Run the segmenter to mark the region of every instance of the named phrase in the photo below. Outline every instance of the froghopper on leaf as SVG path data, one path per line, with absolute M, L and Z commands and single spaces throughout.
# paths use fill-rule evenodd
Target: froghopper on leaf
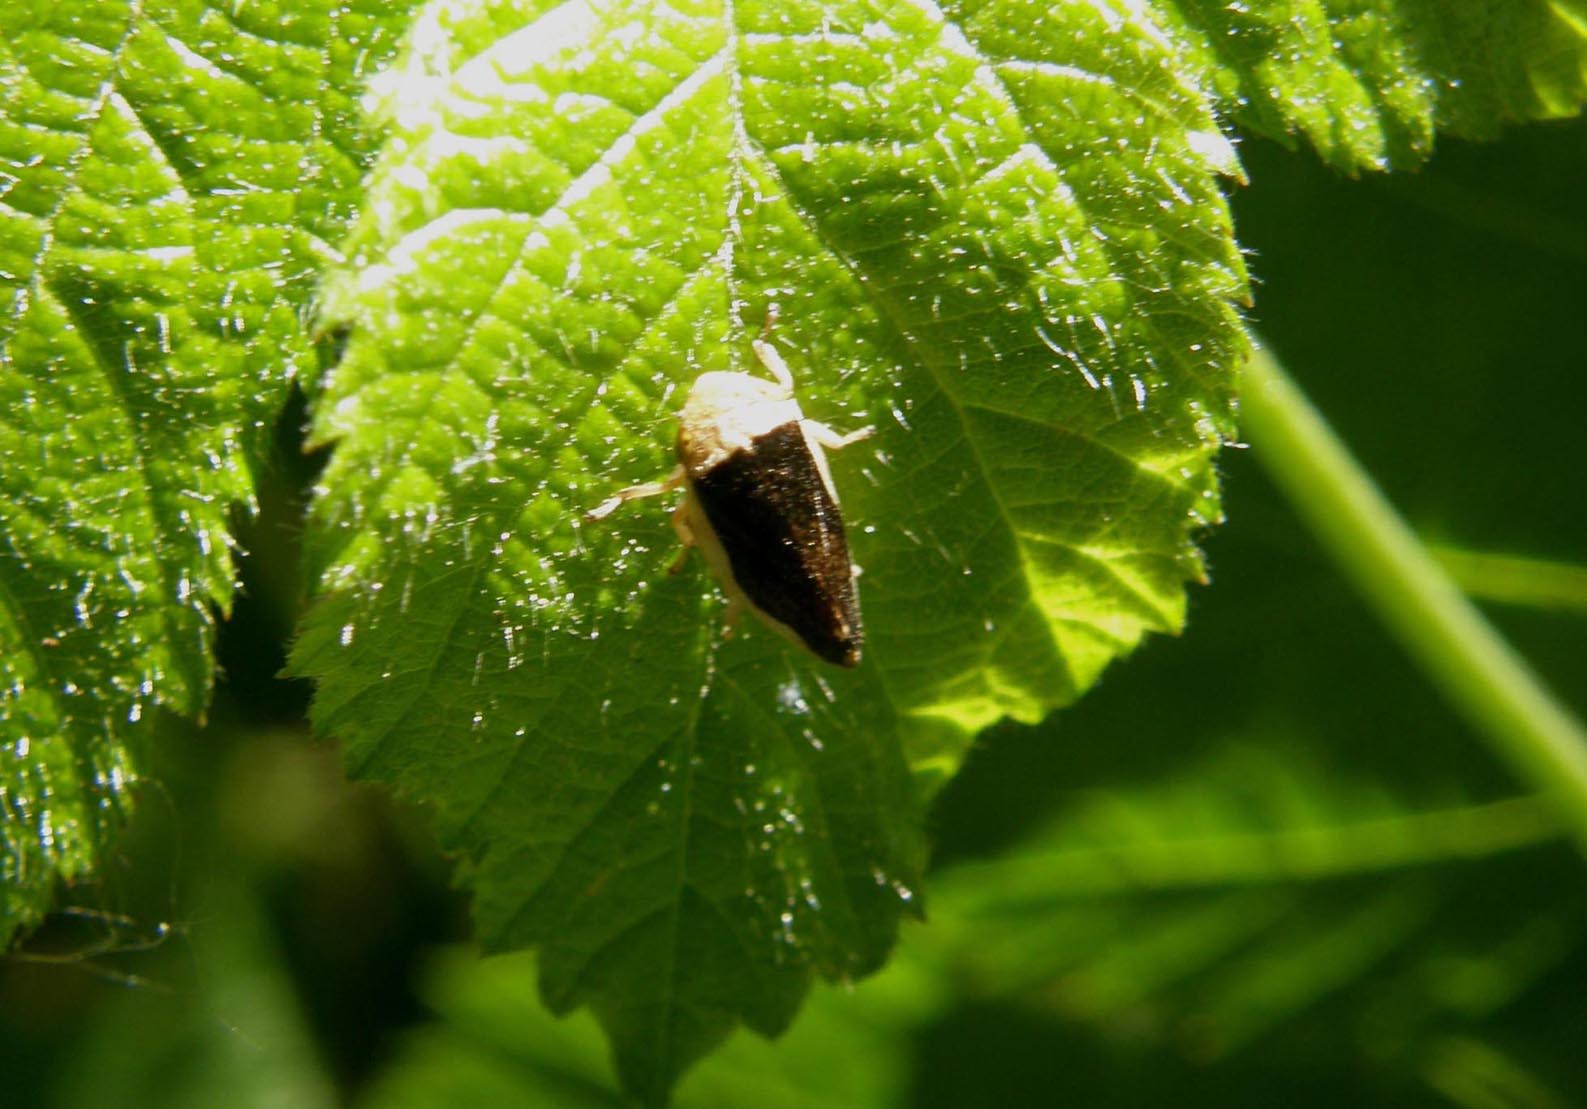
M 754 352 L 776 382 L 737 372 L 709 371 L 695 380 L 681 414 L 676 443 L 680 463 L 665 480 L 626 487 L 586 515 L 601 520 L 625 502 L 684 488 L 687 494 L 670 518 L 684 549 L 671 570 L 680 570 L 690 547 L 697 545 L 729 598 L 727 622 L 730 632 L 739 611 L 747 607 L 777 632 L 822 659 L 848 668 L 859 664 L 863 638 L 854 567 L 836 492 L 822 448 L 836 450 L 872 435 L 871 427 L 842 436 L 821 422 L 807 419 L 795 398 L 793 375 L 769 339 L 777 312 L 772 305 L 763 336 L 753 343 Z

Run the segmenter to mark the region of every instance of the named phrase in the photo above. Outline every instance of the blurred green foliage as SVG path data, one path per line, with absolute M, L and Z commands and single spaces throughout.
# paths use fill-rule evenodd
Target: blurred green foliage
M 1223 457 L 1229 524 L 1206 541 L 1214 583 L 1194 593 L 1187 632 L 1149 643 L 1079 704 L 1041 725 L 993 728 L 936 803 L 930 828 L 937 855 L 926 924 L 910 926 L 889 969 L 850 991 L 824 988 L 778 1045 L 740 1034 L 679 1087 L 680 1105 L 1346 1104 L 1571 1105 L 1587 1101 L 1587 891 L 1579 858 L 1372 621 L 1244 451 Z M 296 521 L 312 468 L 295 457 L 302 410 L 289 411 L 257 523 L 243 523 L 243 594 L 222 634 L 223 683 L 204 728 L 162 718 L 159 752 L 118 868 L 66 894 L 71 905 L 0 964 L 0 1086 L 10 1104 L 617 1105 L 603 1043 L 587 1015 L 556 1022 L 539 1009 L 527 958 L 480 959 L 464 950 L 464 910 L 416 815 L 342 782 L 335 757 L 307 742 L 302 688 L 275 678 L 295 611 Z M 1517 128 L 1492 145 L 1446 144 L 1421 174 L 1349 180 L 1262 140 L 1242 149 L 1251 184 L 1234 195 L 1238 230 L 1259 280 L 1254 318 L 1268 340 L 1421 534 L 1447 547 L 1587 564 L 1587 492 L 1580 451 L 1587 321 L 1579 306 L 1587 260 L 1587 125 Z M 1487 612 L 1574 711 L 1587 713 L 1587 623 L 1569 609 L 1495 603 Z

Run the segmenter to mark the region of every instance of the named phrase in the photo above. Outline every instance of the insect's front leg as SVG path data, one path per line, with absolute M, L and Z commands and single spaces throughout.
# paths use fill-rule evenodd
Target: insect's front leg
M 680 463 L 663 481 L 638 484 L 622 489 L 595 508 L 585 513 L 585 519 L 592 521 L 603 519 L 623 504 L 629 501 L 655 496 L 677 489 L 684 483 L 686 476 L 684 468 Z
M 866 426 L 846 434 L 841 434 L 823 423 L 809 419 L 802 421 L 802 428 L 807 436 L 826 450 L 835 451 L 864 440 L 875 434 L 874 426 Z

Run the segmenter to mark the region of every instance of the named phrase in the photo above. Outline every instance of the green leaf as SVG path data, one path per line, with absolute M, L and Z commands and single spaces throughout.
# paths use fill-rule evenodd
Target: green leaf
M 206 1109 L 220 1104 L 279 1105 L 316 1109 L 343 1104 L 337 1093 L 297 992 L 273 917 L 244 879 L 252 867 L 232 859 L 228 873 L 216 873 L 204 892 L 207 926 L 193 930 L 192 946 L 173 962 L 187 963 L 202 979 L 201 993 L 167 962 L 161 968 L 176 981 L 138 982 L 111 993 L 73 1039 L 54 1028 L 54 1040 L 65 1047 L 47 1105 L 157 1105 L 178 1109 Z
M 1561 824 L 1541 798 L 1527 797 L 1419 809 L 1379 784 L 1351 780 L 1295 748 L 1282 751 L 1233 744 L 1173 779 L 1083 796 L 1020 847 L 1001 858 L 959 865 L 936 875 L 933 946 L 973 993 L 1023 999 L 1071 1018 L 1166 1041 L 1204 1060 L 1230 1055 L 1280 1024 L 1349 994 L 1356 1009 L 1381 1009 L 1369 1034 L 1402 1040 L 1428 1032 L 1441 1012 L 1475 1022 L 1507 1004 L 1575 951 L 1584 904 L 1571 882 L 1558 880 L 1529 915 L 1492 911 L 1491 884 L 1475 875 L 1545 867 L 1574 871 L 1568 852 L 1543 853 L 1562 839 Z
M 1452 1035 L 1433 1045 L 1426 1054 L 1424 1069 L 1428 1084 L 1452 1104 L 1473 1109 L 1501 1109 L 1506 1106 L 1524 1105 L 1547 1109 L 1563 1109 L 1575 1100 L 1568 1090 L 1559 1089 L 1534 1072 L 1513 1052 L 1493 1043 L 1470 1037 Z
M 224 13 L 197 5 L 96 2 L 31 5 L 9 15 L 0 54 L 0 297 L 0 701 L 0 939 L 40 916 L 57 881 L 90 876 L 138 776 L 137 744 L 153 709 L 199 714 L 209 697 L 215 612 L 225 612 L 232 594 L 227 512 L 250 499 L 249 448 L 280 407 L 291 370 L 305 368 L 311 352 L 298 321 L 329 236 L 336 236 L 361 169 L 352 105 L 361 72 L 390 41 L 388 5 L 297 4 L 288 12 L 254 4 Z
M 1183 582 L 1202 573 L 1190 534 L 1219 516 L 1211 456 L 1230 424 L 1229 370 L 1243 342 L 1232 305 L 1246 290 L 1215 173 L 1237 169 L 1205 101 L 1156 28 L 1066 3 L 1039 27 L 1014 3 L 947 17 L 932 8 L 701 2 L 677 6 L 492 3 L 427 8 L 400 63 L 376 82 L 375 111 L 389 134 L 343 269 L 326 284 L 323 318 L 350 327 L 348 349 L 317 402 L 316 437 L 338 444 L 314 506 L 314 567 L 330 594 L 305 625 L 294 666 L 320 679 L 315 724 L 345 739 L 352 768 L 432 805 L 443 842 L 464 852 L 481 939 L 490 949 L 540 945 L 543 996 L 556 1012 L 589 1003 L 612 1033 L 625 1082 L 652 1099 L 738 1021 L 766 1034 L 784 1028 L 812 974 L 847 978 L 880 964 L 917 880 L 918 820 L 907 767 L 945 774 L 977 728 L 1006 715 L 1032 721 L 1076 696 L 1116 654 L 1183 621 Z M 597 526 L 580 517 L 618 487 L 667 473 L 675 409 L 700 371 L 751 368 L 750 342 L 772 302 L 807 413 L 843 429 L 871 422 L 878 435 L 833 459 L 863 575 L 867 661 L 854 674 L 821 667 L 756 625 L 723 642 L 720 602 L 697 559 L 675 577 L 665 507 L 635 506 Z
M 596 1021 L 583 1014 L 556 1020 L 533 1002 L 535 961 L 521 954 L 481 958 L 475 952 L 446 951 L 427 968 L 420 987 L 432 1019 L 407 1031 L 393 1049 L 391 1064 L 375 1080 L 362 1102 L 369 1109 L 400 1109 L 441 1104 L 503 1105 L 614 1106 L 626 1104 L 611 1082 Z M 734 1109 L 751 1104 L 772 1109 L 844 1109 L 908 1104 L 910 1033 L 942 1005 L 945 984 L 913 960 L 895 958 L 886 971 L 855 987 L 817 987 L 789 1033 L 774 1045 L 741 1033 L 686 1076 L 674 1098 L 679 1109 Z
M 1587 566 L 1513 554 L 1471 549 L 1443 544 L 1427 544 L 1428 552 L 1450 576 L 1468 597 L 1477 600 L 1577 615 L 1587 614 Z
M 1217 0 L 1183 0 L 1159 3 L 1176 38 L 1206 72 L 1222 103 L 1244 126 L 1277 138 L 1299 133 L 1335 168 L 1345 171 L 1414 167 L 1428 157 L 1439 134 L 1491 139 L 1505 123 L 1573 116 L 1587 99 L 1587 5 L 1578 0 L 1284 0 L 1232 4 Z

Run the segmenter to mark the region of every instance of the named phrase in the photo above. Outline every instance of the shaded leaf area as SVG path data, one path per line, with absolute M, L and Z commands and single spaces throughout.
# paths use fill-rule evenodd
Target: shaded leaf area
M 254 6 L 96 2 L 32 5 L 8 16 L 0 64 L 0 483 L 0 939 L 41 914 L 57 881 L 89 876 L 138 774 L 135 747 L 153 709 L 199 714 L 209 698 L 215 613 L 227 610 L 232 592 L 227 513 L 251 500 L 250 466 L 293 372 L 310 358 L 299 322 L 318 268 L 355 195 L 362 161 L 354 102 L 363 69 L 389 48 L 398 11 L 388 4 Z
M 1490 896 L 1436 867 L 1495 859 L 1490 868 L 1546 870 L 1560 861 L 1559 827 L 1541 799 L 1521 798 L 1419 811 L 1377 784 L 1354 785 L 1299 755 L 1237 746 L 1162 787 L 1083 798 L 1009 858 L 954 867 L 937 878 L 943 942 L 973 993 L 1018 998 L 1137 1037 L 1160 1037 L 1194 1058 L 1213 1059 L 1234 1054 L 1277 1025 L 1373 978 L 1369 990 L 1423 992 L 1403 1016 L 1426 1022 L 1428 1007 L 1442 1007 L 1476 1020 L 1505 1004 L 1574 951 L 1587 897 L 1569 886 L 1557 892 L 1549 911 L 1529 918 L 1485 919 L 1466 902 Z
M 1464 1105 L 1485 1085 L 1537 1090 L 1543 1104 L 1568 1104 L 1566 1091 L 1528 1069 L 1492 1031 L 1563 968 L 1581 964 L 1587 897 L 1560 877 L 1573 867 L 1542 802 L 1528 798 L 1418 810 L 1377 783 L 1353 781 L 1302 756 L 1237 744 L 1161 784 L 1083 796 L 1045 829 L 994 861 L 954 865 L 934 877 L 931 927 L 912 930 L 887 971 L 853 991 L 820 990 L 776 1048 L 741 1035 L 690 1074 L 677 1090 L 679 1107 L 956 1104 L 953 1094 L 929 1087 L 933 1072 L 965 1069 L 945 1039 L 971 1051 L 977 1011 L 1006 1035 L 1015 1012 L 1063 1058 L 1104 1057 L 1055 1075 L 1054 1091 L 1076 1097 L 1107 1088 L 1124 1104 L 1158 1104 L 1183 1082 L 1242 1104 L 1321 1050 L 1341 1069 L 1377 1056 L 1384 1104 L 1438 1090 Z M 527 1000 L 534 963 L 520 955 L 482 960 L 460 953 L 432 968 L 427 994 L 439 1020 L 414 1032 L 365 1103 L 383 1107 L 459 1102 L 547 1101 L 596 1107 L 622 1103 L 605 1076 L 594 1022 L 553 1020 Z M 1529 899 L 1554 883 L 1530 917 L 1486 911 L 1495 880 Z M 1026 1088 L 968 1067 L 992 1097 Z M 1337 1074 L 1320 1088 L 1340 1097 L 1350 1081 Z
M 203 994 L 192 993 L 186 978 L 167 963 L 154 983 L 136 979 L 110 997 L 69 1053 L 48 1099 L 35 1104 L 61 1107 L 117 1101 L 130 1105 L 202 1106 L 215 1104 L 276 1102 L 306 1109 L 324 1109 L 343 1104 L 316 1048 L 321 1046 L 293 988 L 289 965 L 281 957 L 273 924 L 253 890 L 236 880 L 240 869 L 232 858 L 228 874 L 217 873 L 207 893 L 214 927 L 197 930 L 180 958 L 203 970 Z
M 1302 135 L 1334 169 L 1345 171 L 1415 167 L 1429 156 L 1438 135 L 1491 139 L 1504 124 L 1573 116 L 1587 99 L 1587 3 L 1577 0 L 1271 0 L 1230 5 L 1216 0 L 1158 0 L 1165 31 L 1186 47 L 1222 106 L 1245 127 L 1274 138 Z
M 423 984 L 426 1001 L 437 1019 L 404 1035 L 388 1068 L 360 1101 L 368 1109 L 403 1109 L 454 1101 L 477 1104 L 542 1104 L 593 1109 L 626 1104 L 610 1079 L 598 1024 L 586 1014 L 554 1019 L 532 1000 L 535 960 L 524 953 L 486 958 L 459 950 L 446 952 L 430 967 Z M 873 1109 L 908 1104 L 911 1064 L 908 1041 L 912 1031 L 938 1011 L 945 982 L 906 948 L 883 973 L 852 988 L 817 987 L 790 1032 L 774 1044 L 744 1034 L 734 1037 L 682 1081 L 673 1102 L 680 1109 L 727 1109 L 750 1104 L 776 1109 L 865 1106 Z
M 1230 748 L 1158 785 L 1081 797 L 1051 825 L 1003 859 L 950 867 L 933 886 L 944 929 L 929 939 L 962 994 L 1065 1035 L 1104 1044 L 1124 1057 L 1100 1073 L 1130 1072 L 1119 1094 L 1128 1103 L 1150 1103 L 1189 1079 L 1236 1102 L 1270 1086 L 1274 1074 L 1316 1074 L 1320 1104 L 1359 1097 L 1394 1105 L 1458 1083 L 1475 1096 L 1485 1064 L 1459 1046 L 1503 1040 L 1570 996 L 1587 958 L 1580 938 L 1587 900 L 1574 878 L 1577 865 L 1540 798 L 1420 806 L 1376 781 L 1356 780 L 1293 749 Z M 1579 1019 L 1539 1036 L 1533 1052 L 1567 1091 L 1583 1076 L 1559 1049 L 1579 1036 Z
M 1201 574 L 1190 531 L 1220 514 L 1210 456 L 1230 424 L 1229 367 L 1242 342 L 1232 304 L 1245 290 L 1215 172 L 1235 167 L 1203 100 L 1149 27 L 1110 27 L 1091 4 L 1062 4 L 1025 61 L 980 53 L 997 20 L 957 25 L 926 8 L 700 3 L 435 6 L 421 14 L 403 61 L 377 82 L 377 115 L 390 132 L 345 269 L 326 285 L 325 319 L 350 324 L 351 342 L 318 401 L 317 436 L 338 446 L 315 503 L 314 568 L 331 595 L 307 621 L 294 666 L 320 679 L 315 724 L 345 739 L 352 768 L 433 805 L 443 841 L 465 851 L 482 940 L 493 949 L 539 944 L 543 994 L 556 1012 L 591 1003 L 613 1034 L 625 1081 L 650 1098 L 739 1021 L 768 1034 L 786 1025 L 812 974 L 844 978 L 878 966 L 913 895 L 920 852 L 910 771 L 949 773 L 973 731 L 1007 714 L 1029 721 L 1073 697 L 1146 632 L 1179 628 L 1185 579 Z M 865 664 L 853 674 L 819 666 L 753 624 L 724 642 L 719 601 L 697 559 L 675 578 L 665 508 L 637 505 L 595 527 L 580 516 L 619 486 L 667 473 L 675 409 L 700 371 L 752 368 L 748 345 L 772 302 L 808 414 L 843 429 L 870 422 L 876 438 L 833 459 L 854 538 L 868 631 Z

